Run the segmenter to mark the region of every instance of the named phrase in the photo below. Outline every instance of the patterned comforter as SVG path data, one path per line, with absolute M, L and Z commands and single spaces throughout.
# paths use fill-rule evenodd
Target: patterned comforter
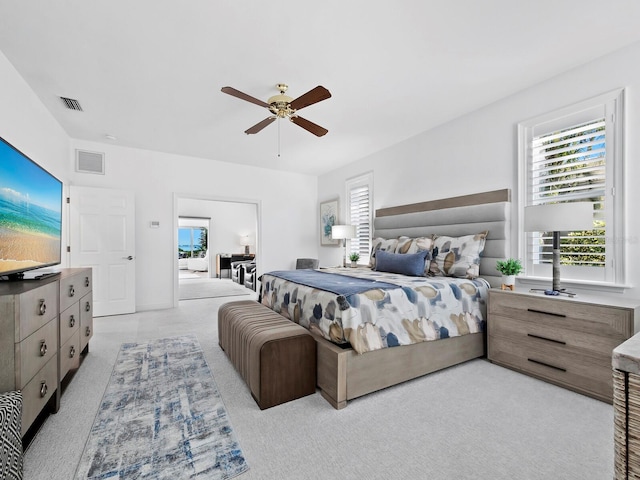
M 480 278 L 472 280 L 447 277 L 413 277 L 361 268 L 353 269 L 329 268 L 322 271 L 342 275 L 368 279 L 394 284 L 400 287 L 386 290 L 374 289 L 346 296 L 291 282 L 265 273 L 262 277 L 261 302 L 282 315 L 337 344 L 350 343 L 355 352 L 362 353 L 383 348 L 434 340 L 484 331 L 489 284 Z

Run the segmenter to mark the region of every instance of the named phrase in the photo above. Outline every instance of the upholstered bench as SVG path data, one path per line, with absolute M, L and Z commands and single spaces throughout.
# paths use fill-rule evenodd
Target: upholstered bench
M 316 342 L 312 335 L 303 327 L 285 318 L 256 301 L 247 300 L 227 303 L 220 307 L 218 315 L 218 328 L 219 344 L 248 386 L 254 399 L 260 408 L 264 409 L 315 393 L 316 387 Z

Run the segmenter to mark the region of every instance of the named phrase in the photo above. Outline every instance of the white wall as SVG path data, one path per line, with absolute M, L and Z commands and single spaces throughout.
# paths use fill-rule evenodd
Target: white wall
M 640 190 L 635 186 L 640 177 L 639 155 L 640 150 L 640 42 L 561 75 L 387 149 L 320 177 L 318 184 L 319 201 L 339 196 L 343 216 L 345 203 L 344 183 L 346 179 L 368 171 L 374 171 L 374 208 L 378 208 L 510 187 L 514 200 L 513 237 L 512 254 L 517 256 L 515 225 L 518 193 L 517 176 L 517 124 L 522 121 L 621 87 L 626 87 L 626 172 L 627 230 L 623 239 L 616 239 L 616 243 L 627 248 L 628 282 L 634 286 L 624 295 L 640 298 L 640 270 L 634 267 L 640 264 L 640 222 L 633 211 L 640 202 Z M 342 254 L 335 249 L 320 247 L 321 264 L 335 264 Z
M 174 248 L 174 221 L 178 214 L 174 210 L 174 196 L 259 202 L 261 210 L 261 234 L 258 273 L 270 270 L 292 268 L 296 257 L 306 254 L 310 247 L 317 253 L 317 217 L 310 214 L 316 210 L 317 177 L 232 164 L 223 162 L 92 142 L 72 140 L 72 149 L 105 152 L 105 176 L 71 172 L 71 182 L 76 185 L 131 190 L 135 192 L 136 210 L 136 309 L 141 310 L 168 308 L 173 305 L 175 253 Z M 160 221 L 160 228 L 148 228 L 151 220 Z
M 251 243 L 250 248 L 250 253 L 255 253 L 256 249 L 257 217 L 257 205 L 252 203 L 245 203 L 195 199 L 191 198 L 180 198 L 178 202 L 178 215 L 184 217 L 206 217 L 211 219 L 211 229 L 208 236 L 208 242 L 210 254 L 214 263 L 216 253 L 244 253 L 245 249 L 240 245 L 241 235 L 248 235 Z

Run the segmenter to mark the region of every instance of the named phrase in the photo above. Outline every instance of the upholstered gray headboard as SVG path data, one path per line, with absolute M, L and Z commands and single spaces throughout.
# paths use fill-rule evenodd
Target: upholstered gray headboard
M 488 230 L 487 240 L 480 264 L 480 275 L 488 281 L 492 287 L 501 286 L 501 274 L 495 269 L 496 261 L 509 257 L 510 243 L 509 239 L 511 194 L 509 189 L 494 191 L 436 200 L 413 204 L 379 209 L 374 220 L 374 237 L 393 238 L 403 235 L 417 237 L 431 234 L 453 236 L 469 235 Z

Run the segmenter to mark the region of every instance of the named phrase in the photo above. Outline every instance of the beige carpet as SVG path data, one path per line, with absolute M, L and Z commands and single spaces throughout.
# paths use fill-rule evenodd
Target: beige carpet
M 196 279 L 189 278 L 179 280 L 179 300 L 186 300 L 206 298 L 213 298 L 235 296 L 241 296 L 248 295 L 253 292 L 245 287 L 234 282 L 229 279 L 195 278 Z

